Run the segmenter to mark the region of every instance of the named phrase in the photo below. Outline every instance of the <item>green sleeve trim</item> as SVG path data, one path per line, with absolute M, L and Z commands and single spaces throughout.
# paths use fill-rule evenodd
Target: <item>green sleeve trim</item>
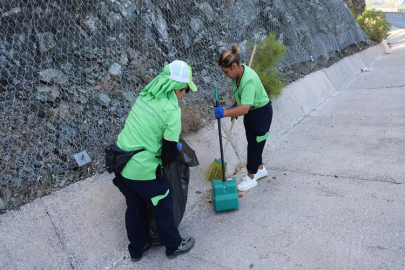
M 159 195 L 152 198 L 151 199 L 152 202 L 155 207 L 158 204 L 159 200 L 164 199 L 169 193 L 169 188 L 166 193 L 163 195 Z
M 259 143 L 265 140 L 269 137 L 269 133 L 268 131 L 265 135 L 261 136 L 257 136 L 256 141 Z

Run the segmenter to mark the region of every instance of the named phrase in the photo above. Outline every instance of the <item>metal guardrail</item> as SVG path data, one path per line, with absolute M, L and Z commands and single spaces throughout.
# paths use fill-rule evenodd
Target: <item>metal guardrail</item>
M 394 8 L 396 9 L 390 8 L 371 8 L 373 9 L 381 11 L 387 14 L 387 15 L 400 16 L 405 16 L 405 9 L 400 9 Z
M 405 12 L 383 12 L 387 15 L 398 16 L 405 16 Z
M 388 13 L 386 12 L 401 13 L 405 13 L 405 9 L 389 8 L 371 8 L 373 9 L 382 11 Z

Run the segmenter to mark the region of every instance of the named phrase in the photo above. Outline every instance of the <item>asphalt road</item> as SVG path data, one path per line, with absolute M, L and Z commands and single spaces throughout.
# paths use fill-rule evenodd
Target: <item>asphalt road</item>
M 387 15 L 387 19 L 391 25 L 393 25 L 401 28 L 405 28 L 405 15 L 401 16 L 399 16 Z

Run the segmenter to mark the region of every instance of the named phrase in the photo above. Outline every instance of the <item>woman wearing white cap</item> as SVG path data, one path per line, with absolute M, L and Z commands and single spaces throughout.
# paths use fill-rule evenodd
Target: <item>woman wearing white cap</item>
M 239 47 L 235 44 L 231 44 L 231 50 L 224 50 L 219 57 L 218 64 L 226 76 L 232 79 L 232 84 L 234 96 L 231 108 L 226 110 L 220 106 L 215 108 L 214 111 L 216 118 L 229 117 L 236 117 L 244 115 L 244 123 L 248 145 L 247 154 L 247 169 L 248 173 L 237 187 L 241 191 L 246 191 L 256 186 L 258 179 L 267 176 L 267 171 L 264 166 L 262 160 L 262 155 L 265 143 L 268 137 L 273 113 L 271 102 L 256 72 L 248 66 L 240 64 L 240 57 L 238 53 Z
M 124 129 L 120 132 L 116 145 L 124 151 L 131 151 L 142 150 L 128 161 L 121 173 L 117 175 L 115 182 L 126 199 L 127 208 L 125 218 L 127 233 L 130 242 L 128 248 L 132 261 L 137 262 L 142 258 L 142 253 L 149 249 L 151 245 L 148 241 L 145 229 L 145 219 L 146 203 L 152 208 L 160 237 L 166 248 L 166 256 L 172 259 L 192 249 L 196 240 L 191 237 L 181 238 L 174 221 L 171 187 L 162 167 L 170 164 L 175 161 L 182 146 L 178 143 L 181 130 L 181 110 L 177 102 L 191 89 L 194 93 L 197 89 L 192 80 L 192 72 L 190 66 L 182 61 L 177 60 L 164 67 L 163 72 L 148 84 L 140 93 L 126 120 Z

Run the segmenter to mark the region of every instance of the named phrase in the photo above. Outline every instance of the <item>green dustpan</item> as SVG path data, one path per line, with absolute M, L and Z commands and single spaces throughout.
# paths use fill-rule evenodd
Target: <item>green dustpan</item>
M 218 212 L 220 211 L 233 210 L 239 208 L 239 200 L 237 190 L 237 186 L 235 178 L 229 179 L 225 179 L 225 171 L 222 141 L 221 126 L 220 119 L 218 119 L 218 125 L 220 148 L 221 155 L 222 173 L 222 179 L 215 179 L 211 181 L 212 189 L 212 200 L 214 204 L 214 210 Z M 215 87 L 216 108 L 219 106 L 218 91 L 217 87 Z

